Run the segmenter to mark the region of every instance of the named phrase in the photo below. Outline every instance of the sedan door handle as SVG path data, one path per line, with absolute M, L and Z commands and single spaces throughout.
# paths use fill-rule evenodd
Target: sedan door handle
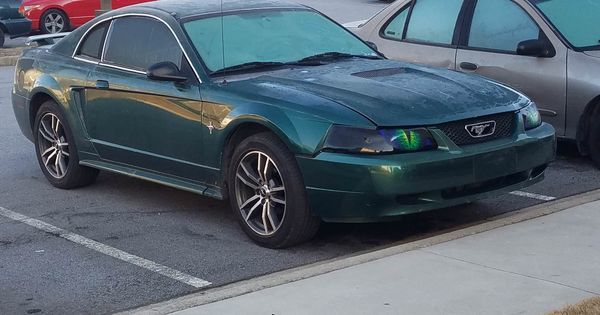
M 101 89 L 108 89 L 109 87 L 109 82 L 105 80 L 97 80 L 96 83 L 96 88 Z
M 473 63 L 467 62 L 463 62 L 461 63 L 460 64 L 460 68 L 465 70 L 474 71 L 478 69 L 478 65 Z

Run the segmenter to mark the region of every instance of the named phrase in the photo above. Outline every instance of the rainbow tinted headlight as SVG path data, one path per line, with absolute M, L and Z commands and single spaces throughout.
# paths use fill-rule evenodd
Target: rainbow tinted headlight
M 382 154 L 414 152 L 437 149 L 437 144 L 429 131 L 425 128 L 403 129 L 370 129 L 342 126 L 333 126 L 330 129 L 324 144 L 324 150 L 338 152 L 364 154 Z
M 520 110 L 520 113 L 523 117 L 525 130 L 528 130 L 533 129 L 539 127 L 542 123 L 541 115 L 540 114 L 535 103 L 531 102 L 529 105 L 524 108 Z

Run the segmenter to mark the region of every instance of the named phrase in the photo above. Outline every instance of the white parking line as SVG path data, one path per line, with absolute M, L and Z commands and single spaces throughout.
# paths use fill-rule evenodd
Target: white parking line
M 39 220 L 31 218 L 13 211 L 0 207 L 0 215 L 8 218 L 28 225 L 38 229 L 65 239 L 84 246 L 88 248 L 104 254 L 162 275 L 197 288 L 206 287 L 212 283 L 192 276 L 165 266 L 132 254 L 123 251 L 76 234 L 70 232 Z
M 510 194 L 518 196 L 530 198 L 545 201 L 551 201 L 556 200 L 556 197 L 547 196 L 538 194 L 531 193 L 520 191 L 514 191 L 510 193 Z

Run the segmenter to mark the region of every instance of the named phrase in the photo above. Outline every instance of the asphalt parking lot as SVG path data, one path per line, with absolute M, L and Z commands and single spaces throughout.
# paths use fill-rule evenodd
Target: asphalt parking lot
M 211 286 L 193 286 L 189 280 L 200 279 L 210 282 L 213 287 L 273 272 L 419 238 L 448 229 L 457 228 L 498 215 L 544 202 L 553 198 L 560 198 L 600 188 L 600 173 L 589 160 L 578 156 L 571 144 L 561 144 L 559 157 L 548 170 L 546 180 L 517 194 L 509 194 L 469 205 L 409 216 L 398 222 L 374 224 L 324 224 L 316 238 L 307 244 L 287 250 L 269 250 L 253 244 L 239 228 L 226 203 L 127 177 L 103 172 L 94 185 L 78 190 L 67 191 L 54 188 L 47 183 L 37 164 L 32 144 L 21 135 L 13 115 L 10 99 L 13 67 L 1 67 L 0 75 L 0 197 L 0 242 L 0 314 L 69 313 L 109 313 L 147 304 L 204 289 Z M 339 10 L 334 10 L 349 1 L 325 1 L 308 0 L 304 2 L 328 12 L 342 23 L 365 18 L 383 7 L 380 1 L 357 0 Z M 22 215 L 29 225 L 14 220 L 7 213 Z M 52 233 L 47 232 L 50 225 L 70 234 Z M 127 254 L 126 260 L 106 254 Z M 180 278 L 164 276 L 179 272 Z M 168 272 L 159 272 L 162 267 L 168 268 Z M 89 246 L 88 240 L 99 242 Z

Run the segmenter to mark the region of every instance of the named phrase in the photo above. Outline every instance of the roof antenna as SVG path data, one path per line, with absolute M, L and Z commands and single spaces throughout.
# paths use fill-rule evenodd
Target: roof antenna
M 225 68 L 225 55 L 224 36 L 224 31 L 225 33 L 224 27 L 224 23 L 223 4 L 224 0 L 221 0 L 221 5 L 220 3 L 221 9 L 221 26 L 222 44 L 222 67 Z

